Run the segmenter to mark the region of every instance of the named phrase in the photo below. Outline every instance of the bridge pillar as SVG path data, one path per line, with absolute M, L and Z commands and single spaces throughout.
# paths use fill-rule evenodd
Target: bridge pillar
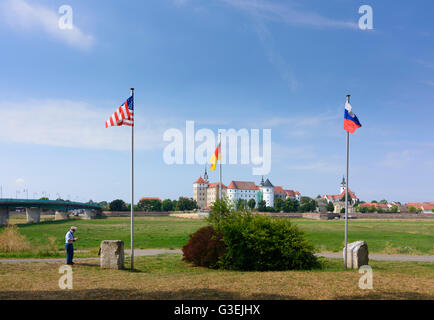
M 0 208 L 0 226 L 4 226 L 8 225 L 9 217 L 9 208 Z
M 95 210 L 91 209 L 85 209 L 84 212 L 84 219 L 91 220 L 91 219 L 95 219 L 96 215 L 96 214 Z
M 69 219 L 69 213 L 66 211 L 56 211 L 55 214 L 55 218 L 56 222 L 58 220 L 65 220 Z
M 26 208 L 26 212 L 27 220 L 28 223 L 39 223 L 40 221 L 40 208 Z

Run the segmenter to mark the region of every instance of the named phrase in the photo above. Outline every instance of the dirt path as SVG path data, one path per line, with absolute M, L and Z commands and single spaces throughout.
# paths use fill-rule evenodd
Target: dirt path
M 434 263 L 434 256 L 408 255 L 397 255 L 375 254 L 369 254 L 369 259 L 372 260 L 390 261 L 411 262 L 425 262 Z M 150 256 L 169 253 L 170 254 L 178 254 L 183 252 L 178 249 L 173 250 L 165 249 L 136 249 L 134 251 L 135 257 L 146 256 Z M 13 263 L 36 262 L 64 262 L 66 258 L 57 258 L 55 259 L 0 259 L 0 263 Z M 317 256 L 320 256 L 328 258 L 342 258 L 342 253 L 337 253 L 326 252 L 322 253 L 318 253 Z M 73 261 L 77 261 L 96 260 L 100 258 L 77 258 Z M 130 250 L 125 250 L 126 255 L 130 255 Z

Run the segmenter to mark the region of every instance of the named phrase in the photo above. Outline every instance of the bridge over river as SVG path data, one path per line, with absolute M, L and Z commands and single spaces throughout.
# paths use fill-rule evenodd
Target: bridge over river
M 49 200 L 14 199 L 0 199 L 0 225 L 7 225 L 9 220 L 10 212 L 19 208 L 25 208 L 26 210 L 27 222 L 38 223 L 40 222 L 41 210 L 55 210 L 55 219 L 58 220 L 69 219 L 69 211 L 80 209 L 84 211 L 85 218 L 89 219 L 93 219 L 97 214 L 101 212 L 101 208 L 99 205 L 95 204 L 84 203 L 67 201 Z

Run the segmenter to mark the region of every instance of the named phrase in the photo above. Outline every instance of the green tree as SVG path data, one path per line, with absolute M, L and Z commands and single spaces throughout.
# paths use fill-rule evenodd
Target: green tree
M 284 201 L 280 198 L 276 198 L 274 201 L 274 210 L 275 208 L 276 212 L 280 212 L 283 211 L 284 207 Z
M 266 202 L 265 200 L 261 200 L 258 204 L 258 211 L 261 212 L 266 212 Z
M 342 214 L 346 213 L 345 212 L 345 208 L 342 208 L 340 212 Z
M 120 199 L 116 199 L 118 200 L 112 200 L 114 201 L 110 202 L 110 211 L 127 211 L 127 207 L 124 201 Z
M 368 208 L 363 206 L 364 207 L 359 207 L 359 212 L 363 213 L 367 213 L 368 212 Z
M 409 212 L 411 213 L 415 213 L 416 211 L 416 207 L 412 206 L 411 205 L 408 209 Z
M 383 204 L 388 204 L 388 201 L 386 200 L 382 200 L 378 203 Z
M 232 209 L 233 207 L 229 202 L 224 199 L 218 199 L 211 205 L 211 209 L 210 214 L 208 220 L 211 224 L 217 225 L 223 221 L 225 221 L 230 215 L 230 214 L 234 212 Z
M 107 211 L 110 210 L 109 203 L 106 201 L 102 201 L 98 203 L 101 207 L 103 211 Z
M 164 199 L 161 205 L 162 211 L 167 211 L 165 212 L 172 211 L 173 211 L 174 208 L 172 200 L 168 199 L 165 200 Z
M 373 213 L 377 211 L 376 207 L 373 205 L 369 207 L 368 211 L 371 213 Z
M 289 198 L 285 200 L 284 205 L 284 211 L 288 213 L 295 212 L 297 212 L 299 209 L 300 203 L 295 199 Z
M 302 197 L 300 201 L 300 207 L 299 211 L 304 212 L 313 212 L 317 208 L 317 204 L 315 200 L 308 197 Z
M 417 208 L 416 211 L 418 214 L 422 213 L 423 212 L 422 208 Z
M 161 210 L 161 202 L 159 200 L 155 199 L 151 199 L 150 204 L 151 208 L 150 208 L 152 212 L 160 212 Z
M 398 206 L 395 205 L 394 204 L 390 210 L 391 213 L 398 213 Z
M 42 197 L 38 200 L 49 200 L 49 198 L 47 197 Z
M 334 206 L 332 202 L 329 202 L 326 206 L 327 213 L 328 212 L 334 212 Z
M 238 199 L 236 203 L 236 210 L 239 211 L 246 211 L 247 209 L 247 204 L 246 200 L 242 199 Z
M 151 211 L 151 203 L 150 199 L 141 199 L 138 204 L 139 207 L 142 211 L 149 212 Z
M 371 203 L 378 203 L 378 201 L 374 200 L 372 200 Z
M 197 204 L 195 200 L 187 199 L 189 198 L 180 197 L 176 204 L 176 209 L 177 211 L 181 211 L 192 210 L 197 209 Z
M 249 206 L 250 210 L 254 210 L 254 209 L 256 206 L 256 201 L 254 199 L 250 199 L 248 202 L 248 208 Z

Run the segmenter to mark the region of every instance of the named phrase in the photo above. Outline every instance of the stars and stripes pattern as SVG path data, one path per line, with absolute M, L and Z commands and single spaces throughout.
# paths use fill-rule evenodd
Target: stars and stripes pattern
M 125 103 L 120 106 L 106 122 L 105 125 L 106 128 L 113 126 L 120 126 L 125 125 L 130 126 L 134 126 L 134 101 L 133 96 L 130 96 L 125 102 Z

